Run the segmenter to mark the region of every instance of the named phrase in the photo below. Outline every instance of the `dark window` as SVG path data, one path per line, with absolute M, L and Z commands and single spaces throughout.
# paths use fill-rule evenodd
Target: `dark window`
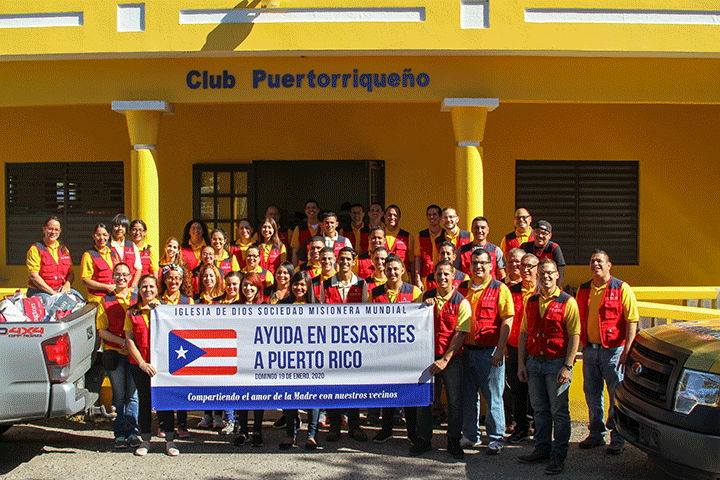
M 194 218 L 201 218 L 206 222 L 210 230 L 217 228 L 221 228 L 227 233 L 230 243 L 234 242 L 238 221 L 243 218 L 250 217 L 254 207 L 250 193 L 250 189 L 252 173 L 252 164 L 199 164 L 194 166 Z
M 41 240 L 43 223 L 48 216 L 53 214 L 59 217 L 63 229 L 60 239 L 69 248 L 74 264 L 79 264 L 82 253 L 92 247 L 92 228 L 97 223 L 108 223 L 114 215 L 124 210 L 124 171 L 122 162 L 81 162 L 67 163 L 54 162 L 50 163 L 7 163 L 5 168 L 6 180 L 6 237 L 7 265 L 25 265 L 27 251 L 30 245 Z
M 517 160 L 516 165 L 516 208 L 526 207 L 533 218 L 533 225 L 540 220 L 548 220 L 553 226 L 553 240 L 561 246 L 567 264 L 572 265 L 588 264 L 590 257 L 595 249 L 605 250 L 609 255 L 613 264 L 638 265 L 638 221 L 639 163 L 635 161 L 553 161 Z

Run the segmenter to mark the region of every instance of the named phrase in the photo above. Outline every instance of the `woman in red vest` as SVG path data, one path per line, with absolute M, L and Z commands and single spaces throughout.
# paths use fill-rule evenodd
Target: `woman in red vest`
M 88 301 L 100 302 L 105 295 L 114 292 L 115 288 L 112 278 L 112 272 L 114 267 L 119 261 L 115 251 L 109 247 L 109 241 L 110 235 L 107 227 L 103 224 L 97 224 L 93 232 L 94 248 L 87 251 L 83 254 L 81 261 L 81 278 L 88 290 Z
M 204 221 L 200 220 L 192 220 L 185 225 L 182 244 L 182 256 L 190 271 L 194 269 L 199 262 L 202 246 L 211 245 L 208 228 Z
M 279 264 L 275 272 L 274 284 L 266 289 L 264 293 L 267 303 L 272 304 L 276 304 L 291 296 L 290 285 L 290 280 L 294 273 L 294 267 L 291 262 L 285 261 Z
M 157 257 L 149 244 L 144 241 L 147 234 L 147 226 L 143 220 L 137 219 L 139 220 L 133 220 L 130 224 L 130 238 L 137 247 L 139 252 L 142 266 L 142 275 L 151 274 L 158 276 L 158 264 Z
M 152 275 L 146 275 L 140 278 L 139 287 L 139 301 L 129 308 L 126 314 L 124 329 L 126 340 L 126 347 L 130 353 L 130 370 L 136 385 L 139 403 L 138 420 L 142 442 L 135 452 L 136 456 L 145 456 L 151 450 L 151 377 L 157 373 L 156 368 L 150 362 L 150 311 L 161 303 L 158 299 L 158 280 Z M 167 455 L 178 456 L 179 452 L 174 442 L 174 416 L 172 411 L 159 411 L 161 422 L 167 429 L 165 433 Z
M 260 230 L 263 240 L 259 245 L 260 251 L 260 265 L 274 275 L 279 264 L 286 261 L 287 257 L 287 251 L 285 245 L 281 242 L 278 231 L 278 227 L 275 221 L 271 218 L 266 218 L 263 223 Z
M 72 260 L 68 250 L 58 239 L 62 230 L 58 217 L 54 215 L 48 217 L 43 227 L 43 237 L 41 241 L 32 245 L 28 251 L 26 263 L 29 275 L 27 297 L 35 296 L 48 297 L 58 292 L 67 293 L 73 291 L 71 285 L 74 280 L 74 274 L 72 268 Z

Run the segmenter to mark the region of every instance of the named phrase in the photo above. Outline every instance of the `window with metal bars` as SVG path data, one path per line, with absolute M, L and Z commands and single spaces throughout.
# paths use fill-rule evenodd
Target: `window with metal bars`
M 108 224 L 115 214 L 124 210 L 124 175 L 123 162 L 52 162 L 48 163 L 5 163 L 6 191 L 6 261 L 8 265 L 25 265 L 27 249 L 42 238 L 42 226 L 48 215 L 58 215 L 63 231 L 59 239 L 69 248 L 74 264 L 79 264 L 82 253 L 92 247 L 92 231 L 95 224 L 100 223 Z
M 553 225 L 553 240 L 560 245 L 568 265 L 586 265 L 594 251 L 600 248 L 608 253 L 613 264 L 638 265 L 638 233 L 639 161 L 566 161 L 544 160 L 516 160 L 516 208 L 526 208 L 533 217 L 533 226 L 540 220 L 547 220 Z

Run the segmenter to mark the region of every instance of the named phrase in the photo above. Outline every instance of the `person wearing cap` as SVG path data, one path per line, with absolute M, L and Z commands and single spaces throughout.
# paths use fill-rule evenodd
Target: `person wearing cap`
M 546 474 L 558 474 L 562 472 L 567 455 L 571 429 L 571 420 L 569 410 L 569 386 L 580 339 L 580 322 L 577 301 L 557 286 L 558 269 L 553 259 L 543 258 L 538 265 L 538 282 L 540 291 L 527 300 L 521 326 L 518 344 L 518 377 L 520 381 L 527 382 L 531 404 L 534 410 L 535 432 L 535 447 L 533 452 L 518 458 L 521 463 L 537 463 L 551 461 L 544 470 Z
M 515 212 L 514 219 L 515 230 L 505 235 L 501 242 L 500 247 L 506 257 L 513 248 L 519 248 L 524 242 L 532 242 L 534 239 L 533 230 L 531 227 L 532 217 L 525 208 L 520 208 Z
M 607 454 L 619 454 L 624 450 L 625 440 L 615 429 L 614 418 L 614 395 L 616 387 L 623 377 L 620 366 L 625 364 L 630 347 L 637 331 L 639 316 L 636 299 L 628 284 L 610 275 L 611 264 L 608 254 L 601 250 L 596 250 L 590 261 L 590 268 L 593 276 L 592 280 L 581 285 L 576 296 L 580 314 L 581 328 L 581 340 L 583 347 L 583 361 L 584 391 L 589 413 L 589 436 L 578 444 L 580 448 L 587 449 L 605 445 L 605 429 L 610 430 L 610 444 L 607 448 Z M 610 404 L 607 423 L 603 422 L 604 409 L 603 398 L 604 382 L 607 386 Z
M 533 241 L 529 241 L 522 244 L 521 248 L 527 253 L 531 253 L 540 259 L 547 258 L 552 259 L 557 266 L 559 276 L 557 283 L 560 287 L 563 281 L 565 261 L 561 248 L 557 243 L 551 241 L 552 235 L 552 226 L 547 220 L 539 220 L 534 230 L 535 237 Z

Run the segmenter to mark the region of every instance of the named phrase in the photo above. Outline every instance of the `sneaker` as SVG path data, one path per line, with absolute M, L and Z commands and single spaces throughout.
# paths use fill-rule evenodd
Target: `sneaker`
M 160 438 L 165 438 L 166 435 L 164 431 L 160 428 L 158 428 L 158 431 L 157 436 Z
M 133 448 L 136 448 L 140 446 L 142 442 L 140 438 L 136 434 L 132 434 L 128 436 L 127 441 L 128 445 Z
M 166 452 L 168 456 L 178 456 L 180 452 L 179 451 L 173 441 L 171 441 L 166 443 Z
M 213 420 L 211 415 L 207 414 L 205 414 L 202 420 L 197 424 L 197 428 L 204 429 L 208 429 L 209 427 L 210 429 L 213 424 Z
M 595 447 L 607 445 L 603 437 L 595 437 L 590 435 L 579 443 L 579 448 L 584 449 L 590 449 Z
M 524 440 L 526 440 L 530 439 L 530 436 L 528 431 L 524 430 L 520 430 L 518 431 L 514 431 L 508 438 L 508 442 L 512 444 L 517 444 Z
M 545 462 L 550 460 L 549 453 L 541 452 L 535 449 L 531 454 L 518 457 L 518 461 L 521 463 L 529 464 Z
M 606 453 L 611 455 L 615 455 L 619 454 L 624 450 L 625 446 L 625 442 L 615 441 L 611 441 L 606 450 Z
M 372 441 L 374 442 L 372 443 L 380 444 L 384 443 L 389 439 L 393 438 L 393 433 L 392 431 L 380 430 L 375 436 Z
M 455 459 L 459 460 L 464 458 L 464 453 L 463 449 L 460 445 L 460 439 L 454 438 L 448 438 L 447 452 Z
M 252 447 L 261 447 L 265 444 L 263 442 L 262 433 L 260 432 L 254 432 L 252 435 Z
M 289 450 L 294 446 L 295 442 L 295 438 L 289 438 L 278 444 L 280 450 Z
M 191 436 L 190 432 L 184 427 L 178 427 L 177 432 L 179 438 L 183 439 L 190 438 Z
M 544 473 L 550 475 L 556 475 L 562 472 L 564 468 L 564 460 L 557 458 L 552 458 L 550 462 L 546 468 L 545 467 Z
M 368 438 L 366 433 L 361 427 L 358 426 L 354 427 L 348 432 L 348 436 L 356 441 L 361 442 L 365 442 L 369 439 Z
M 233 444 L 236 446 L 243 446 L 247 439 L 247 434 L 243 432 L 239 432 L 235 439 L 233 440 Z
M 234 433 L 235 425 L 231 422 L 226 422 L 223 428 L 220 430 L 219 434 L 222 435 L 230 435 Z
M 318 427 L 322 427 L 325 428 L 329 426 L 328 421 L 327 415 L 324 413 L 320 413 L 318 420 Z
M 502 451 L 504 447 L 503 443 L 502 443 L 498 441 L 491 441 L 488 446 L 487 453 L 489 455 L 498 455 Z
M 224 428 L 225 423 L 222 418 L 222 415 L 215 415 L 212 424 L 212 428 L 215 429 L 219 430 L 223 428 Z
M 115 449 L 121 450 L 126 448 L 128 447 L 128 443 L 125 437 L 121 436 L 115 438 L 114 445 Z
M 423 454 L 432 450 L 431 442 L 424 440 L 419 440 L 414 444 L 413 444 L 409 450 L 409 456 L 419 456 Z
M 136 449 L 134 453 L 136 456 L 140 456 L 142 457 L 147 455 L 151 448 L 151 446 L 150 442 L 148 442 L 142 441 L 140 447 Z
M 346 427 L 346 429 L 349 425 L 348 420 L 348 416 L 346 415 L 342 415 L 341 418 L 341 423 L 342 427 Z
M 287 423 L 287 421 L 285 415 L 282 415 L 278 420 L 274 422 L 273 427 L 278 429 L 286 427 Z
M 318 446 L 317 441 L 313 438 L 308 438 L 304 446 L 305 451 L 313 451 L 317 450 Z
M 473 441 L 464 436 L 460 439 L 460 440 L 459 444 L 461 448 L 470 448 L 479 449 L 482 445 L 481 441 Z

